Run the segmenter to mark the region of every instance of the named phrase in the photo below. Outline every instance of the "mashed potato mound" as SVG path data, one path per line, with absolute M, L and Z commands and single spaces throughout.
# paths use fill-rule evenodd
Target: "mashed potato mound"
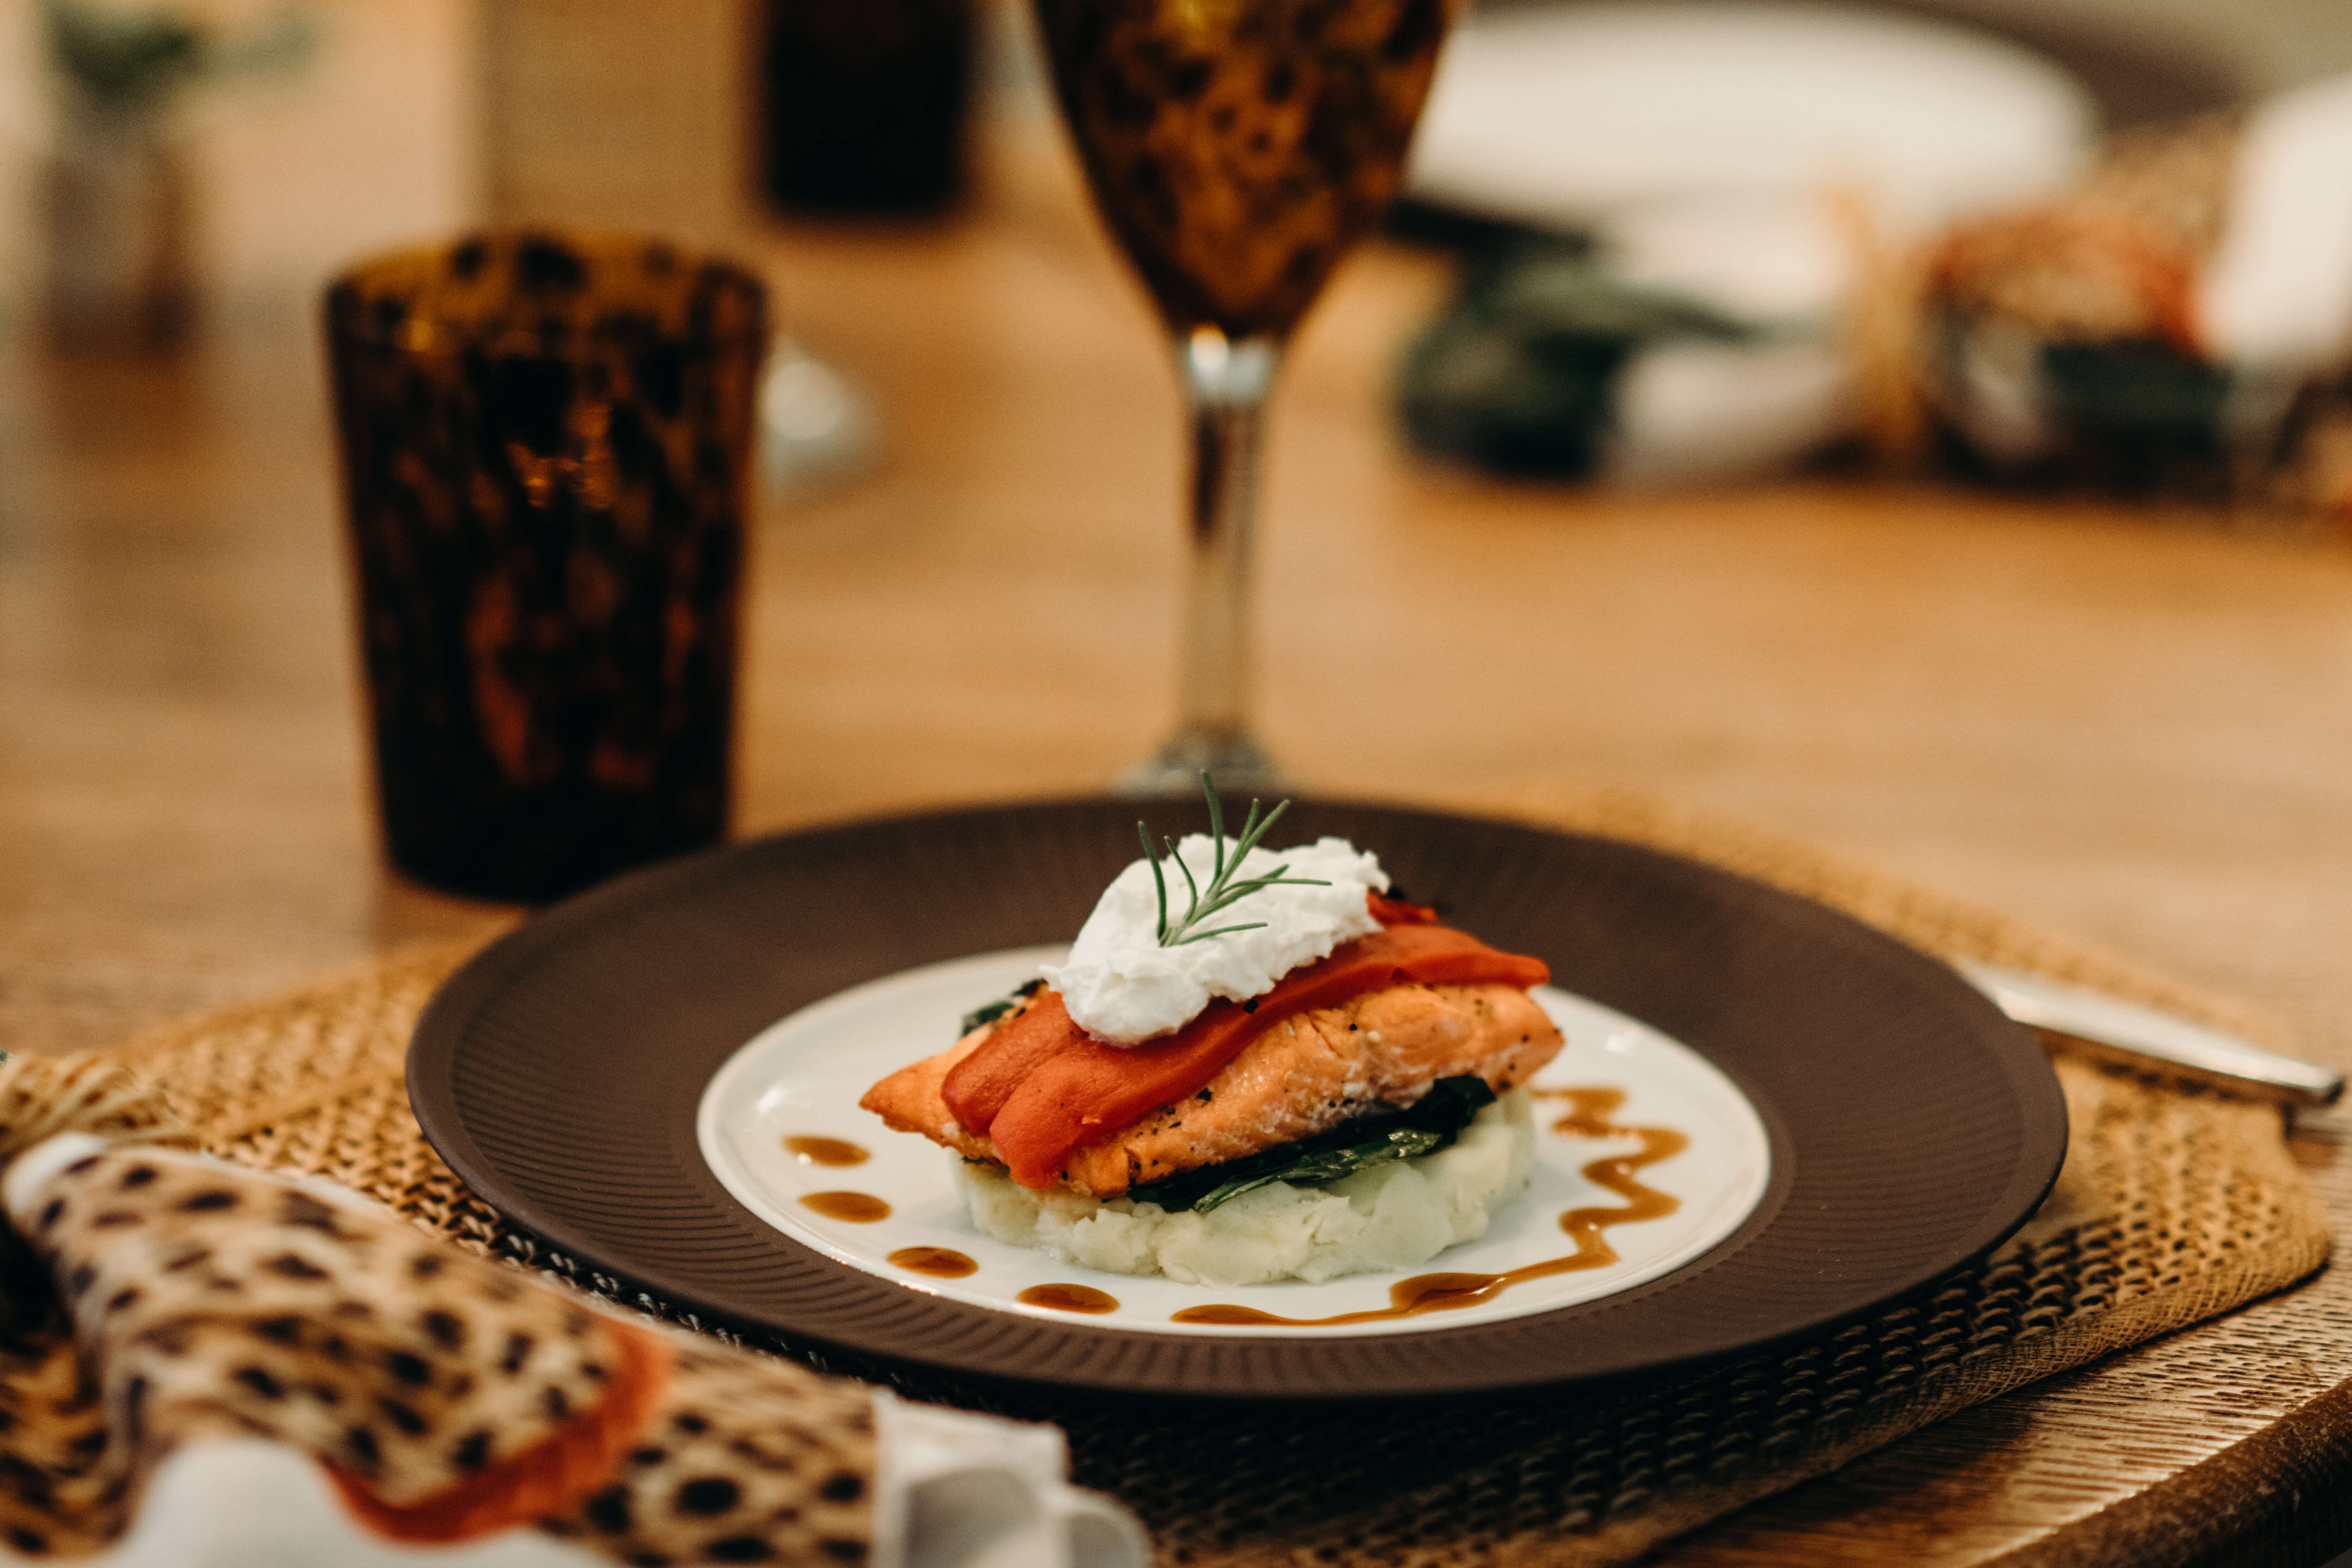
M 1063 1190 L 1032 1191 L 1017 1184 L 1000 1168 L 957 1161 L 958 1180 L 973 1219 L 983 1234 L 1002 1242 L 1045 1251 L 1066 1262 L 1127 1276 L 1161 1274 L 1181 1282 L 1230 1287 L 1293 1279 L 1318 1282 L 1349 1274 L 1413 1268 L 1449 1247 L 1485 1236 L 1494 1213 L 1526 1190 L 1533 1165 L 1534 1131 L 1530 1097 L 1516 1089 L 1480 1111 L 1451 1146 L 1418 1159 L 1391 1163 L 1325 1185 L 1295 1186 L 1278 1182 L 1247 1192 L 1207 1213 L 1165 1211 L 1156 1205 L 1124 1197 L 1100 1202 Z

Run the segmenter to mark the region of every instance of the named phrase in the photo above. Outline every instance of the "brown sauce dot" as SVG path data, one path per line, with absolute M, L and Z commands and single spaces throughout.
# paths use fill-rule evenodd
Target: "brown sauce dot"
M 1171 1315 L 1171 1321 L 1181 1323 L 1207 1324 L 1234 1326 L 1265 1324 L 1281 1325 L 1294 1321 L 1257 1310 L 1231 1304 L 1211 1304 L 1182 1309 Z
M 978 1266 L 975 1260 L 958 1251 L 941 1247 L 918 1246 L 898 1249 L 887 1255 L 887 1261 L 893 1266 L 911 1272 L 937 1278 L 960 1278 L 974 1274 Z
M 1102 1291 L 1076 1284 L 1051 1284 L 1032 1287 L 1020 1292 L 1017 1300 L 1023 1304 L 1076 1313 L 1099 1314 L 1117 1310 L 1119 1305 L 1117 1299 Z
M 892 1211 L 889 1205 L 883 1200 L 865 1194 L 845 1191 L 825 1191 L 807 1194 L 799 1199 L 803 1205 L 828 1217 L 849 1223 L 874 1223 L 887 1217 Z
M 783 1147 L 802 1163 L 831 1167 L 853 1166 L 866 1162 L 870 1157 L 866 1149 L 847 1141 L 817 1136 L 793 1136 L 782 1139 Z

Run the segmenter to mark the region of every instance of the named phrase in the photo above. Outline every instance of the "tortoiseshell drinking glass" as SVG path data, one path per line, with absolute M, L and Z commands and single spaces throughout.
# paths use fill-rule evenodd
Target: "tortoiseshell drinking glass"
M 425 883 L 477 896 L 534 900 L 559 897 L 632 864 L 717 842 L 727 826 L 739 606 L 766 309 L 761 284 L 744 269 L 651 239 L 510 232 L 478 236 L 362 263 L 331 285 L 325 312 L 383 834 L 393 864 Z

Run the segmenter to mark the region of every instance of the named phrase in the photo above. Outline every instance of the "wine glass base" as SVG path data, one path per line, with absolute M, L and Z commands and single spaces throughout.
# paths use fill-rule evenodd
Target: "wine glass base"
M 1204 770 L 1227 797 L 1253 794 L 1267 796 L 1286 793 L 1291 785 L 1263 747 L 1253 737 L 1243 731 L 1209 732 L 1184 731 L 1171 738 L 1155 755 L 1120 773 L 1113 783 L 1114 794 L 1133 798 L 1173 797 L 1198 798 Z

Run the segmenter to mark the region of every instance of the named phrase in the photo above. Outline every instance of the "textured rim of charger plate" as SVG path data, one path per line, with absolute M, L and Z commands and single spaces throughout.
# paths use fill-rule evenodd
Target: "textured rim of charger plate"
M 1946 966 L 1843 915 L 1702 864 L 1608 839 L 1403 808 L 1300 802 L 1284 826 L 1297 842 L 1333 833 L 1376 851 L 1402 889 L 1496 946 L 1543 957 L 1559 986 L 1690 1046 L 1752 1104 L 1771 1146 L 1770 1173 L 1754 1211 L 1706 1253 L 1630 1289 L 1541 1312 L 1371 1334 L 1138 1332 L 1078 1318 L 1003 1311 L 883 1279 L 780 1232 L 735 1198 L 704 1157 L 697 1121 L 715 1074 L 762 1030 L 828 998 L 932 964 L 1066 941 L 1133 849 L 1136 803 L 1082 799 L 875 820 L 757 841 L 635 873 L 554 908 L 486 949 L 442 990 L 422 1017 L 408 1058 L 411 1099 L 425 1133 L 462 1179 L 525 1229 L 631 1288 L 649 1290 L 711 1321 L 908 1369 L 1129 1394 L 1320 1399 L 1457 1394 L 1569 1384 L 1739 1352 L 1845 1320 L 1933 1279 L 2000 1241 L 2032 1212 L 2057 1173 L 2067 1130 L 2054 1076 L 2032 1041 Z M 1142 806 L 1157 833 L 1200 831 L 1198 807 Z
M 1068 1314 L 1018 1300 L 1028 1288 L 1075 1283 L 1108 1294 L 1118 1306 L 1089 1321 L 1145 1332 L 1192 1336 L 1372 1334 L 1423 1331 L 1556 1310 L 1630 1289 L 1696 1259 L 1733 1233 L 1765 1195 L 1771 1154 L 1764 1124 L 1733 1083 L 1691 1049 L 1629 1018 L 1546 986 L 1538 996 L 1569 1039 L 1565 1051 L 1534 1080 L 1538 1089 L 1603 1088 L 1628 1092 L 1612 1123 L 1670 1128 L 1691 1138 L 1690 1148 L 1640 1172 L 1643 1184 L 1679 1200 L 1675 1215 L 1607 1229 L 1618 1264 L 1528 1280 L 1474 1306 L 1389 1321 L 1276 1328 L 1175 1321 L 1177 1310 L 1232 1303 L 1290 1318 L 1326 1318 L 1388 1308 L 1391 1283 L 1424 1272 L 1498 1273 L 1574 1253 L 1557 1216 L 1572 1207 L 1620 1208 L 1626 1200 L 1583 1177 L 1588 1162 L 1636 1151 L 1638 1139 L 1585 1137 L 1558 1131 L 1559 1109 L 1538 1101 L 1531 1189 L 1491 1208 L 1489 1232 L 1402 1268 L 1331 1279 L 1220 1286 L 1098 1271 L 985 1237 L 967 1214 L 951 1173 L 954 1157 L 917 1135 L 891 1132 L 856 1102 L 868 1084 L 953 1039 L 961 1013 L 1027 979 L 1066 950 L 1048 946 L 949 962 L 857 986 L 782 1020 L 745 1045 L 710 1081 L 697 1117 L 701 1153 L 736 1200 L 796 1243 L 887 1280 L 978 1307 L 1055 1321 Z M 824 1219 L 801 1200 L 845 1188 L 884 1199 L 893 1211 L 878 1223 Z M 975 1272 L 959 1279 L 928 1279 L 890 1264 L 892 1251 L 916 1247 L 949 1248 L 975 1261 Z M 787 1151 L 786 1137 L 842 1138 L 870 1152 L 867 1161 L 836 1167 L 809 1163 Z

